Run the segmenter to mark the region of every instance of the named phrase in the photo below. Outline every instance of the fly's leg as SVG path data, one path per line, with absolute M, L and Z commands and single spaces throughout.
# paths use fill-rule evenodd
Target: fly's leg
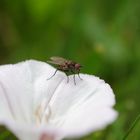
M 50 80 L 54 75 L 55 77 L 55 75 L 58 70 L 59 69 L 56 69 L 53 75 L 49 78 L 46 80 Z
M 75 86 L 76 85 L 75 74 L 75 72 L 73 76 L 74 82 Z
M 75 74 L 76 73 L 72 70 L 70 71 L 73 73 L 74 85 L 76 85 Z
M 65 73 L 67 77 L 67 83 L 69 83 L 69 78 L 68 73 Z
M 78 76 L 80 80 L 84 80 L 80 77 L 80 75 L 78 71 Z

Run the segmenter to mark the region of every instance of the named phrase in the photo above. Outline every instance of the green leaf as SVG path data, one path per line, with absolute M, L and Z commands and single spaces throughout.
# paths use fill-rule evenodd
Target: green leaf
M 138 122 L 139 122 L 140 118 L 140 114 L 139 114 L 130 127 L 126 133 L 122 140 L 126 140 L 128 137 L 132 132 Z

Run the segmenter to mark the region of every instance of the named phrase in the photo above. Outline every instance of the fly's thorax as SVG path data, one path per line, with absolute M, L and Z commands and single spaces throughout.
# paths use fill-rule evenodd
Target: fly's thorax
M 63 65 L 59 65 L 58 69 L 62 71 L 67 71 L 69 69 L 68 66 L 69 65 L 64 64 Z

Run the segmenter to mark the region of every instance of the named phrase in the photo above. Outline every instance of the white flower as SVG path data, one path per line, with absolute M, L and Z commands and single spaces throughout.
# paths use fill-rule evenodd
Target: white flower
M 77 76 L 76 81 L 76 85 L 74 85 L 72 76 L 69 77 L 70 79 L 69 83 L 67 83 L 67 79 L 64 73 L 58 72 L 51 80 L 45 80 L 48 78 L 54 73 L 55 69 L 51 66 L 46 63 L 33 60 L 27 61 L 12 65 L 6 65 L 0 66 L 0 124 L 4 125 L 12 131 L 19 139 L 26 140 L 57 140 L 66 137 L 77 137 L 82 136 L 91 132 L 99 130 L 105 127 L 116 119 L 118 113 L 112 108 L 115 103 L 115 100 L 113 92 L 109 85 L 102 80 L 97 77 L 90 75 L 80 74 L 83 80 L 80 80 Z

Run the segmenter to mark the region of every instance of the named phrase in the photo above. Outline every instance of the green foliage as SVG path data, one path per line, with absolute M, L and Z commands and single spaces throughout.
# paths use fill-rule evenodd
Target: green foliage
M 115 1 L 107 0 L 85 0 L 87 1 L 79 0 L 64 0 L 60 1 L 54 0 L 26 0 L 22 1 L 14 0 L 1 0 L 0 3 L 0 64 L 11 63 L 15 63 L 27 59 L 36 59 L 46 61 L 51 56 L 62 56 L 79 62 L 84 66 L 82 72 L 96 75 L 100 77 L 110 84 L 115 92 L 117 101 L 116 108 L 119 112 L 119 117 L 115 123 L 104 130 L 83 138 L 85 140 L 117 140 L 122 139 L 131 123 L 132 123 L 137 114 L 140 112 L 139 108 L 140 104 L 139 100 L 140 98 L 140 89 L 139 85 L 140 73 L 140 10 L 140 2 L 137 0 L 119 0 Z M 136 140 L 140 140 L 140 134 L 137 130 L 131 133 L 134 135 L 130 139 Z M 140 129 L 140 125 L 138 125 L 136 129 Z
M 8 129 L 3 126 L 0 126 L 0 140 L 17 140 L 17 138 L 8 130 L 6 130 Z
M 127 140 L 125 139 L 129 138 L 130 134 L 132 137 L 133 133 L 132 132 L 135 127 L 136 130 L 136 126 L 140 120 L 140 113 L 138 116 L 130 127 L 125 135 L 122 140 Z M 134 139 L 134 136 L 136 139 L 137 135 L 135 137 L 135 135 L 130 139 Z

